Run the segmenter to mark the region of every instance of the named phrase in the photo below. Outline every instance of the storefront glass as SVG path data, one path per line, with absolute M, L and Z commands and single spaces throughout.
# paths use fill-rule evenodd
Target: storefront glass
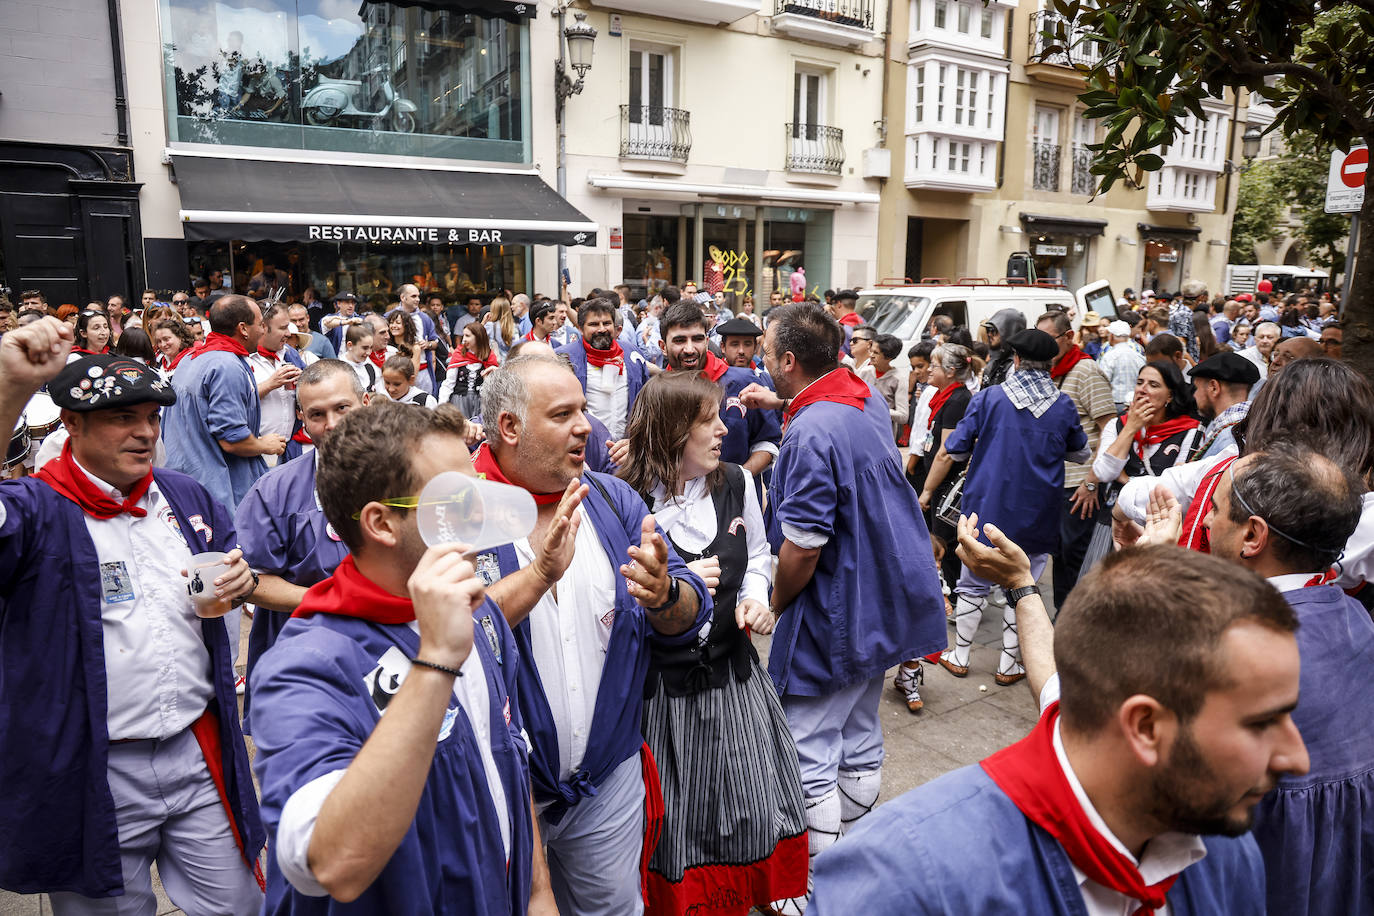
M 521 162 L 529 161 L 528 98 L 528 26 L 497 18 L 352 0 L 160 0 L 170 138 L 181 142 Z
M 1181 275 L 1180 269 L 1185 243 L 1175 242 L 1145 241 L 1144 262 L 1140 289 L 1152 289 L 1158 294 L 1177 291 Z
M 831 288 L 830 275 L 833 215 L 830 210 L 769 207 L 764 212 L 763 270 L 759 290 L 754 291 L 756 306 L 766 306 L 773 290 L 781 290 L 785 302 L 796 289 L 820 299 L 826 289 Z
M 1059 281 L 1071 290 L 1086 285 L 1088 253 L 1092 238 L 1087 236 L 1054 233 L 1034 236 L 1030 248 L 1037 279 Z
M 516 245 L 461 246 L 341 243 L 285 243 L 228 241 L 190 243 L 190 277 L 207 276 L 212 270 L 223 270 L 237 292 L 267 294 L 266 290 L 286 286 L 286 298 L 295 301 L 303 299 L 307 287 L 314 290 L 316 299 L 327 300 L 342 292 L 354 292 L 363 308 L 385 309 L 395 305 L 398 286 L 412 282 L 425 294 L 436 292 L 451 300 L 464 301 L 475 294 L 487 302 L 502 291 L 533 292 L 529 288 L 531 247 Z M 275 278 L 265 272 L 268 267 L 276 272 Z

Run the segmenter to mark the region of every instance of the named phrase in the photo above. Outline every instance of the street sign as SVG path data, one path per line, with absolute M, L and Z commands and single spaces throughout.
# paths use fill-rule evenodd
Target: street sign
M 1325 213 L 1358 213 L 1363 203 L 1365 177 L 1369 167 L 1369 149 L 1362 146 L 1348 152 L 1334 151 L 1331 157 L 1326 194 Z

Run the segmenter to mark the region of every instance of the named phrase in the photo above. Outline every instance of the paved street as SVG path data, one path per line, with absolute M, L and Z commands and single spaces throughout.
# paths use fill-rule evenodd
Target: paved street
M 899 695 L 888 686 L 883 695 L 882 709 L 887 757 L 883 774 L 883 800 L 890 799 L 957 767 L 972 764 L 1025 734 L 1034 725 L 1037 707 L 1024 681 L 1011 687 L 998 687 L 993 679 L 1001 636 L 1000 615 L 989 612 L 978 630 L 968 678 L 958 679 L 936 666 L 926 664 L 925 709 L 917 715 L 909 713 Z M 37 916 L 53 912 L 45 897 L 13 895 L 0 891 L 0 916 Z M 181 913 L 163 897 L 158 915 Z M 248 623 L 245 619 L 243 631 L 245 653 Z

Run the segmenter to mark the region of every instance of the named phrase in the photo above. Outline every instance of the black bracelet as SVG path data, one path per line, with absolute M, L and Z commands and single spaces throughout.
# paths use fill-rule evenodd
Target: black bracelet
M 411 660 L 412 665 L 417 665 L 458 677 L 462 677 L 463 673 L 458 669 L 424 660 L 414 656 Z
M 668 609 L 677 604 L 680 598 L 680 587 L 677 578 L 673 576 L 670 580 L 668 596 L 663 604 L 654 608 L 645 608 L 648 613 L 660 613 Z

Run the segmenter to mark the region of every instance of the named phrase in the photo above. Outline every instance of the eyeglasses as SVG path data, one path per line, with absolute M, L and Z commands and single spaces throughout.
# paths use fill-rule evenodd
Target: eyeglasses
M 192 317 L 183 317 L 183 323 L 189 325 L 195 325 L 200 324 L 200 319 Z
M 177 305 L 181 305 L 188 304 L 190 300 L 183 298 L 179 299 L 175 298 L 172 300 L 172 304 Z
M 419 496 L 406 497 L 372 501 L 388 507 L 408 510 L 417 508 L 422 505 L 429 506 L 448 504 L 458 504 L 463 502 L 468 493 L 462 493 L 435 499 L 431 498 L 422 502 Z M 362 509 L 352 514 L 353 520 L 360 520 Z

